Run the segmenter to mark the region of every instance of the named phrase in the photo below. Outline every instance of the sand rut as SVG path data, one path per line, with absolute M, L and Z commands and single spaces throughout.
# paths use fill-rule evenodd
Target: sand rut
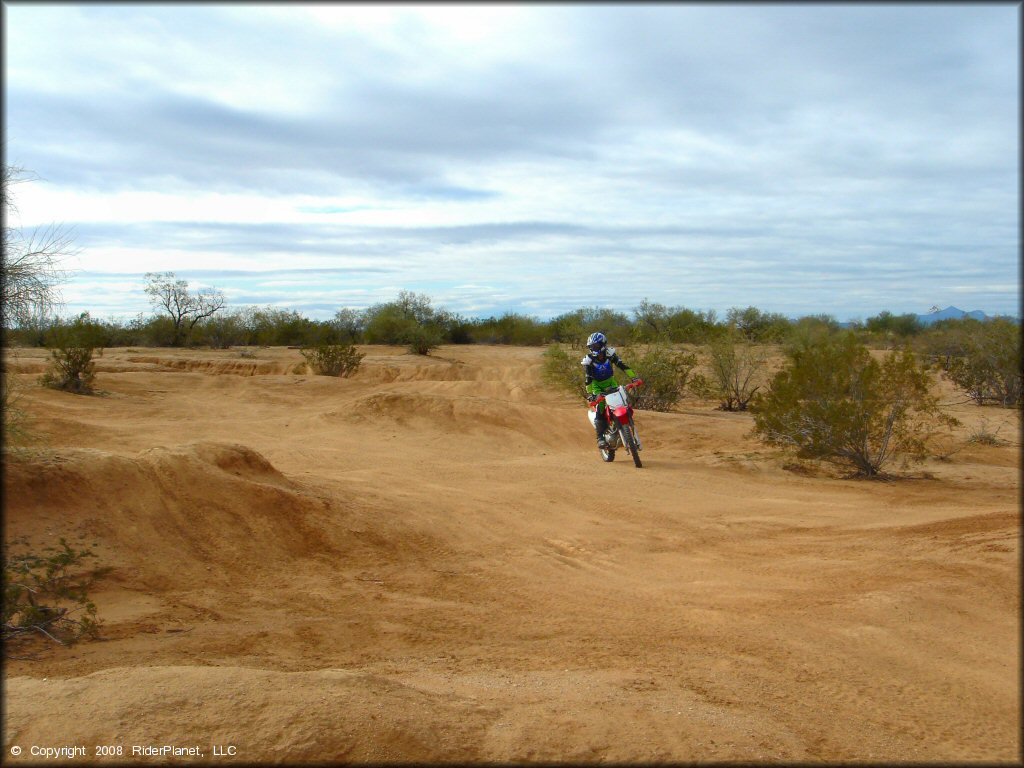
M 284 374 L 292 373 L 298 364 L 269 361 L 259 361 L 239 359 L 172 359 L 150 356 L 128 357 L 129 362 L 149 364 L 165 370 L 192 372 L 199 372 L 217 375 L 222 374 L 229 374 L 245 376 Z
M 581 407 L 578 413 L 553 411 L 549 406 L 512 402 L 512 395 L 507 393 L 502 397 L 494 397 L 450 394 L 448 390 L 429 392 L 381 392 L 355 398 L 346 409 L 329 411 L 324 417 L 330 421 L 368 423 L 380 420 L 408 428 L 459 435 L 482 433 L 508 440 L 514 434 L 548 445 L 574 444 L 579 436 L 586 434 L 585 413 Z

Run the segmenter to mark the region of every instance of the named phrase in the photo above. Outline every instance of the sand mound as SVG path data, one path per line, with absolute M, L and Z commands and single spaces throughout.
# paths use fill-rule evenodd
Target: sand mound
M 510 403 L 508 394 L 503 398 L 453 394 L 450 388 L 443 391 L 436 389 L 429 392 L 379 392 L 353 399 L 347 409 L 330 411 L 323 415 L 327 421 L 366 423 L 384 421 L 400 427 L 454 435 L 484 434 L 506 440 L 515 435 L 523 436 L 545 445 L 563 445 L 577 442 L 586 432 L 586 413 L 584 409 L 554 411 L 548 404 Z
M 99 542 L 104 564 L 117 566 L 114 576 L 136 584 L 165 589 L 203 582 L 254 577 L 299 559 L 324 558 L 337 547 L 325 537 L 317 520 L 332 508 L 328 502 L 301 492 L 258 453 L 242 445 L 202 442 L 182 446 L 149 449 L 132 458 L 91 449 L 66 449 L 52 455 L 13 463 L 8 467 L 6 482 L 7 526 L 42 544 L 54 538 L 48 531 L 74 531 Z
M 359 347 L 366 354 L 354 379 L 364 382 L 378 384 L 401 382 L 499 382 L 506 391 L 524 383 L 534 383 L 539 381 L 542 364 L 536 351 L 511 348 L 506 351 L 507 359 L 503 364 L 496 364 L 493 358 L 478 361 L 479 350 L 466 347 L 447 348 L 442 352 L 426 356 L 411 354 L 396 348 Z

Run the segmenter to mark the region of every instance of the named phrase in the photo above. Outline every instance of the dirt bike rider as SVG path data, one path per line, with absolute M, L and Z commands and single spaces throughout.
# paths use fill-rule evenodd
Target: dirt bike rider
M 615 349 L 607 346 L 606 336 L 600 332 L 595 332 L 588 337 L 586 345 L 589 351 L 581 361 L 585 374 L 585 384 L 588 401 L 592 403 L 601 395 L 607 391 L 616 389 L 619 385 L 614 376 L 613 363 L 617 366 L 636 382 L 638 376 L 618 355 Z M 603 433 L 609 428 L 605 403 L 603 400 L 597 407 L 595 426 L 599 449 L 608 448 Z

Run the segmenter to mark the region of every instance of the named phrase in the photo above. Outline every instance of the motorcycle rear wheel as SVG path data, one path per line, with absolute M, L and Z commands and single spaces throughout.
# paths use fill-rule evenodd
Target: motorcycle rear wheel
M 606 431 L 604 435 L 608 448 L 598 448 L 604 462 L 611 462 L 615 460 L 615 456 L 618 434 L 611 431 Z

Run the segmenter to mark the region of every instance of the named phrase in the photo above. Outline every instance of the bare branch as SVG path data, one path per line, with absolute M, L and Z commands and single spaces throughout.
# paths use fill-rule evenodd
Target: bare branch
M 193 294 L 189 292 L 187 280 L 176 279 L 174 272 L 146 273 L 147 286 L 145 290 L 154 306 L 165 310 L 171 317 L 174 327 L 173 346 L 180 346 L 198 322 L 213 315 L 227 305 L 224 293 L 216 289 L 206 289 Z
M 5 224 L 3 229 L 2 258 L 0 262 L 0 285 L 2 289 L 2 307 L 0 313 L 3 327 L 8 328 L 49 317 L 61 303 L 58 286 L 67 279 L 67 272 L 60 264 L 80 251 L 73 246 L 73 232 L 57 224 L 34 230 L 26 239 L 20 229 L 7 226 L 6 222 L 16 209 L 10 187 L 35 178 L 19 167 L 4 165 L 2 177 L 2 201 Z

